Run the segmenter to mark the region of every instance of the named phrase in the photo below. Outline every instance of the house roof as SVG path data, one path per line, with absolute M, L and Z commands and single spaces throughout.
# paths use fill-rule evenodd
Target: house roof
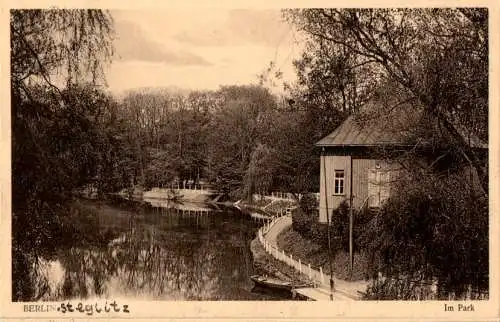
M 339 126 L 332 132 L 320 140 L 315 145 L 319 147 L 364 146 L 399 146 L 414 145 L 418 136 L 415 129 L 422 126 L 422 109 L 411 105 L 402 106 L 388 110 L 380 109 L 383 112 L 377 114 L 374 102 L 366 105 L 360 115 L 351 115 Z M 471 147 L 476 148 L 488 148 L 487 144 L 483 142 L 476 136 L 472 134 L 468 134 L 462 127 L 456 126 L 457 131 L 469 142 Z
M 376 101 L 371 101 L 363 106 L 357 114 L 351 115 L 339 126 L 331 133 L 316 143 L 316 146 L 361 146 L 396 145 L 394 146 L 409 145 L 414 143 L 413 136 L 410 129 L 415 127 L 421 116 L 421 109 L 410 104 L 402 104 L 396 108 L 390 108 L 388 103 Z
M 316 146 L 363 146 L 386 145 L 405 145 L 409 143 L 406 141 L 404 133 L 393 131 L 389 131 L 382 126 L 382 122 L 378 123 L 374 122 L 370 122 L 369 124 L 361 125 L 355 120 L 354 116 L 349 116 L 344 122 L 331 133 L 316 143 Z

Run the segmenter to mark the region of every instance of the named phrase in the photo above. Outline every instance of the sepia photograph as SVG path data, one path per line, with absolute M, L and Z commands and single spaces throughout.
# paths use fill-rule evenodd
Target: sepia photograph
M 81 312 L 129 312 L 127 301 L 321 301 L 325 302 L 444 301 L 443 311 L 475 311 L 474 303 L 490 300 L 489 59 L 489 9 L 485 7 L 402 8 L 176 8 L 96 9 L 55 8 L 10 10 L 10 73 L 11 219 L 10 274 L 12 303 L 62 303 L 52 310 L 65 313 L 78 304 Z

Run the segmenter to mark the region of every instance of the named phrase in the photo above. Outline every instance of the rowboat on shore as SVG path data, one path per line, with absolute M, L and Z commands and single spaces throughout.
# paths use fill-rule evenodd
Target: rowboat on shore
M 291 291 L 296 288 L 311 287 L 311 285 L 303 283 L 295 283 L 288 281 L 284 281 L 280 279 L 265 276 L 259 275 L 254 275 L 250 277 L 255 284 L 257 286 L 276 289 L 285 290 Z

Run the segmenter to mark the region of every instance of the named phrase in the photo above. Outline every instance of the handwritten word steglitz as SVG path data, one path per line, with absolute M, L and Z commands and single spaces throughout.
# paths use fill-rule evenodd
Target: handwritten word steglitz
M 91 304 L 84 304 L 80 302 L 75 306 L 69 302 L 65 303 L 61 303 L 60 307 L 57 308 L 57 310 L 63 313 L 70 312 L 75 312 L 85 313 L 88 315 L 93 315 L 95 311 L 95 313 L 102 313 L 117 312 L 130 313 L 129 309 L 129 305 L 125 304 L 120 306 L 114 301 L 108 304 L 107 300 L 104 306 L 97 304 L 99 303 Z

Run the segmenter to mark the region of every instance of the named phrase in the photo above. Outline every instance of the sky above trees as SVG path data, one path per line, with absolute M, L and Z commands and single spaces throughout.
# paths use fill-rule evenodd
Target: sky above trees
M 118 93 L 129 89 L 143 87 L 177 87 L 189 89 L 217 89 L 219 85 L 256 83 L 258 74 L 262 73 L 272 60 L 282 72 L 284 80 L 293 80 L 295 76 L 292 61 L 300 55 L 299 35 L 283 20 L 278 9 L 262 10 L 247 10 L 174 8 L 173 9 L 137 10 L 114 10 L 110 12 L 115 20 L 116 39 L 115 44 L 116 56 L 108 71 L 107 78 L 109 87 L 112 92 Z

